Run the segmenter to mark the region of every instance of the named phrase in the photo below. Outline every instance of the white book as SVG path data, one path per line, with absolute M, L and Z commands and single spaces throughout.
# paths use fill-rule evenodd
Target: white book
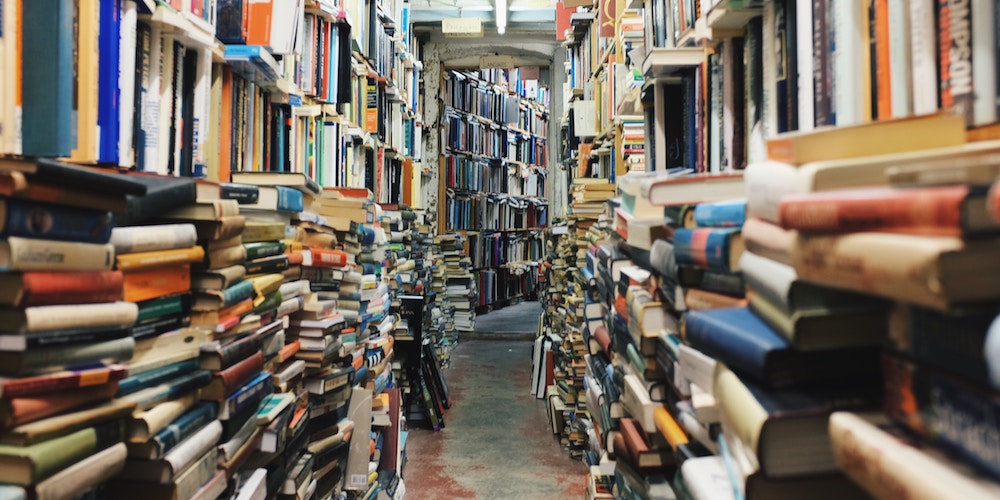
M 222 436 L 222 426 L 218 420 L 214 420 L 166 453 L 163 460 L 170 465 L 175 477 L 185 470 L 208 451 L 213 448 Z
M 972 38 L 973 96 L 973 126 L 981 126 L 997 122 L 997 68 L 996 63 L 997 41 L 995 37 L 996 6 L 993 2 L 972 2 Z
M 137 16 L 137 7 L 134 1 L 125 0 L 121 2 L 119 61 L 119 77 L 118 81 L 119 101 L 118 160 L 120 166 L 131 168 L 134 164 L 133 129 L 135 110 L 134 102 L 135 88 L 135 63 Z
M 889 12 L 889 39 L 892 115 L 895 119 L 912 115 L 911 79 L 910 34 L 908 0 L 888 0 Z
M 156 50 L 157 44 L 161 54 L 158 69 L 159 94 L 158 99 L 159 106 L 158 123 L 156 128 L 157 138 L 156 156 L 152 157 L 155 167 L 147 168 L 147 170 L 166 175 L 170 156 L 174 151 L 175 139 L 170 133 L 170 124 L 173 114 L 174 73 L 173 68 L 176 55 L 173 42 L 173 36 L 160 33 L 159 29 L 153 28 L 154 42 L 154 51 Z M 151 161 L 148 155 L 146 161 Z
M 776 49 L 777 41 L 776 11 L 775 2 L 764 2 L 762 18 L 762 52 L 763 98 L 761 103 L 762 113 L 763 135 L 765 139 L 771 138 L 778 131 L 777 82 L 777 76 L 778 66 Z
M 796 0 L 796 36 L 798 83 L 798 120 L 799 130 L 806 131 L 813 129 L 815 120 L 814 109 L 813 64 L 813 32 L 811 28 L 813 23 L 813 0 Z
M 200 168 L 203 172 L 207 168 L 208 158 L 207 150 L 209 147 L 208 143 L 212 126 L 210 116 L 212 85 L 212 53 L 208 48 L 200 47 L 196 49 L 187 49 L 197 51 L 197 60 L 195 74 L 193 112 L 192 165 L 195 170 L 195 176 Z
M 248 477 L 242 480 L 242 484 L 239 485 L 239 489 L 234 499 L 237 500 L 265 500 L 267 492 L 266 487 L 267 470 L 262 468 L 258 468 L 251 473 Z
M 864 106 L 871 91 L 866 84 L 871 81 L 863 77 L 869 70 L 864 61 L 868 61 L 869 47 L 862 43 L 865 39 L 863 31 L 868 29 L 867 12 L 862 1 L 834 1 L 832 17 L 835 50 L 832 54 L 834 71 L 832 76 L 837 81 L 833 87 L 834 108 L 836 112 L 836 125 L 851 125 L 867 121 L 870 114 L 870 107 Z
M 938 91 L 937 58 L 935 14 L 936 1 L 932 0 L 909 0 L 910 16 L 910 40 L 913 105 L 913 114 L 920 115 L 935 113 L 938 109 Z
M 690 495 L 693 500 L 736 500 L 734 489 L 725 465 L 723 457 L 714 455 L 687 459 L 681 466 L 682 477 Z

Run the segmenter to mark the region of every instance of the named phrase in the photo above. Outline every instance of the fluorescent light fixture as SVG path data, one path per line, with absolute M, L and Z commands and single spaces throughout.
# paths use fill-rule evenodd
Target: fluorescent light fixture
M 495 0 L 495 16 L 498 35 L 504 35 L 507 23 L 507 17 L 508 11 L 507 0 Z

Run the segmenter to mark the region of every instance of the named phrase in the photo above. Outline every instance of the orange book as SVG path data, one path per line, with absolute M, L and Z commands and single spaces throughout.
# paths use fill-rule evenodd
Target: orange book
M 955 185 L 913 188 L 880 188 L 840 190 L 783 197 L 779 207 L 779 223 L 783 228 L 797 230 L 802 233 L 830 233 L 872 231 L 949 236 L 968 234 L 996 232 L 1000 226 L 987 212 L 987 188 L 982 186 Z M 995 188 L 988 204 L 996 206 L 997 196 Z
M 228 172 L 232 170 L 230 145 L 232 142 L 232 136 L 233 112 L 232 107 L 233 85 L 233 76 L 232 67 L 228 65 L 222 65 L 222 84 L 221 91 L 222 95 L 221 102 L 219 140 L 222 147 L 219 148 L 219 163 L 221 172 Z
M 345 251 L 332 249 L 311 248 L 310 250 L 312 257 L 312 266 L 333 267 L 343 267 L 348 265 L 348 257 Z
M 65 391 L 30 396 L 18 397 L 0 400 L 0 424 L 6 427 L 16 426 L 101 401 L 110 400 L 118 390 L 118 381 L 112 381 L 101 385 L 77 388 Z
M 116 259 L 118 269 L 125 272 L 175 266 L 179 264 L 185 264 L 202 261 L 204 257 L 204 250 L 200 245 L 186 248 L 135 253 L 118 255 Z
M 874 0 L 876 49 L 877 107 L 877 115 L 880 120 L 892 118 L 891 71 L 889 11 L 888 0 Z
M 123 292 L 123 300 L 130 302 L 136 302 L 190 291 L 191 281 L 191 271 L 190 264 L 181 264 L 140 270 L 124 273 Z
M 707 310 L 731 307 L 744 307 L 748 305 L 748 301 L 746 298 L 734 297 L 728 295 L 697 288 L 687 288 L 684 294 L 684 302 L 688 310 Z
M 249 27 L 247 34 L 246 45 L 262 45 L 266 46 L 270 44 L 270 39 L 273 14 L 273 0 L 256 0 L 247 4 L 247 13 L 246 17 Z

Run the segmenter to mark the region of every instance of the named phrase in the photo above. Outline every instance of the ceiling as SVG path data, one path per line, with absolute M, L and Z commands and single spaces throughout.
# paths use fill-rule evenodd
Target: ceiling
M 476 17 L 483 20 L 484 28 L 493 32 L 496 25 L 494 4 L 493 0 L 410 0 L 411 20 L 416 28 L 439 28 L 442 18 L 463 17 Z M 528 33 L 533 34 L 555 34 L 555 0 L 508 0 L 507 35 Z

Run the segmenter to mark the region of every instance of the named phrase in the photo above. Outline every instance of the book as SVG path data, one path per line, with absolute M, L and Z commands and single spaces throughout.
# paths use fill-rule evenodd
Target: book
M 259 193 L 258 200 L 254 203 L 245 203 L 240 205 L 241 211 L 261 210 L 290 212 L 300 212 L 304 210 L 304 197 L 303 192 L 293 188 L 279 185 L 280 186 L 259 186 Z
M 64 304 L 26 307 L 22 309 L 4 308 L 0 310 L 0 318 L 5 332 L 32 332 L 89 327 L 127 327 L 134 323 L 138 315 L 138 308 L 134 303 L 118 301 L 92 304 Z
M 713 391 L 727 438 L 756 458 L 756 467 L 743 472 L 748 475 L 758 471 L 767 477 L 778 478 L 837 472 L 834 461 L 828 429 L 829 414 L 839 409 L 852 409 L 870 410 L 878 407 L 880 397 L 877 387 L 841 388 L 837 389 L 819 388 L 808 390 L 795 389 L 777 390 L 763 388 L 729 370 L 726 366 L 719 364 L 716 369 Z M 743 453 L 738 449 L 732 453 Z
M 785 196 L 779 206 L 779 223 L 783 228 L 797 230 L 803 233 L 836 233 L 862 231 L 874 231 L 947 236 L 970 236 L 995 234 L 1000 227 L 987 210 L 987 186 L 954 185 L 904 189 L 892 188 L 853 189 Z
M 203 247 L 196 245 L 191 247 L 124 254 L 116 255 L 116 268 L 124 272 L 138 271 L 201 262 L 205 256 Z
M 129 172 L 124 177 L 135 183 L 145 187 L 145 191 L 141 196 L 133 194 L 128 196 L 126 209 L 115 212 L 116 225 L 135 225 L 145 223 L 163 214 L 195 202 L 196 198 L 196 183 L 192 178 L 152 174 L 145 172 Z
M 202 390 L 202 398 L 208 400 L 221 401 L 251 378 L 258 375 L 262 370 L 264 363 L 264 356 L 262 352 L 257 352 L 214 374 L 211 382 Z
M 168 364 L 160 367 L 129 376 L 120 381 L 118 388 L 117 396 L 122 397 L 147 388 L 159 385 L 181 376 L 192 372 L 198 369 L 199 364 L 197 359 L 186 359 L 178 362 Z
M 4 483 L 27 485 L 34 484 L 94 453 L 122 440 L 123 422 L 116 420 L 95 426 L 90 427 L 42 442 L 23 447 L 0 445 L 0 477 Z
M 243 280 L 235 283 L 221 290 L 208 290 L 193 293 L 192 311 L 207 311 L 223 309 L 230 307 L 246 299 L 255 297 L 257 293 L 254 287 L 254 283 L 249 280 Z
M 56 500 L 76 498 L 116 476 L 123 469 L 126 458 L 126 448 L 124 443 L 117 443 L 87 457 L 54 474 L 50 477 L 33 486 L 35 497 L 39 500 Z
M 811 351 L 798 351 L 792 348 L 787 339 L 777 333 L 746 307 L 700 311 L 689 311 L 683 318 L 682 337 L 693 347 L 744 375 L 751 377 L 758 383 L 774 387 L 802 386 L 835 381 L 848 381 L 855 377 L 877 374 L 878 357 L 876 349 L 858 348 Z
M 35 176 L 29 176 L 19 171 L 8 171 L 0 169 L 0 195 L 23 200 L 27 200 L 81 208 L 93 210 L 100 210 L 118 213 L 127 209 L 127 196 L 123 194 L 114 194 L 96 191 L 84 191 L 70 185 L 66 185 Z
M 307 176 L 301 173 L 291 172 L 263 172 L 241 171 L 233 171 L 231 174 L 231 181 L 237 183 L 249 184 L 261 186 L 284 186 L 294 188 L 306 194 L 318 197 L 323 194 L 323 190 L 317 183 Z
M 817 128 L 810 131 L 787 132 L 767 140 L 767 156 L 770 160 L 799 165 L 815 161 L 845 159 L 899 153 L 965 144 L 965 128 L 962 118 L 953 114 L 939 113 L 928 115 L 843 126 Z
M 198 202 L 191 204 L 160 214 L 159 217 L 170 220 L 209 221 L 221 221 L 228 217 L 238 216 L 240 213 L 239 203 L 235 200 L 212 200 L 210 201 Z M 200 234 L 198 239 L 212 239 L 210 238 L 202 238 Z
M 870 494 L 878 498 L 887 498 L 902 494 L 909 494 L 917 497 L 940 498 L 954 496 L 964 498 L 993 498 L 1000 494 L 1000 488 L 995 481 L 960 461 L 954 459 L 941 449 L 915 438 L 893 424 L 883 413 L 869 413 L 835 412 L 830 416 L 829 427 L 833 454 L 838 468 Z
M 108 243 L 104 244 L 46 240 L 32 238 L 10 237 L 0 241 L 0 271 L 95 271 L 110 270 L 114 262 L 114 247 Z
M 993 238 L 964 240 L 956 237 L 940 237 L 868 232 L 839 235 L 799 235 L 793 250 L 793 261 L 797 275 L 802 279 L 823 285 L 866 293 L 940 309 L 956 304 L 996 299 L 1000 294 L 1000 288 L 995 287 L 992 278 L 995 272 L 986 256 L 995 253 L 1000 241 Z M 881 277 L 873 280 L 872 275 Z
M 87 189 L 98 192 L 119 195 L 146 195 L 147 186 L 134 180 L 128 176 L 120 175 L 104 169 L 79 166 L 54 159 L 50 156 L 69 156 L 67 155 L 51 155 L 43 154 L 33 160 L 18 160 L 6 158 L 0 160 L 0 170 L 6 171 L 19 172 L 30 178 L 37 177 L 44 178 L 45 182 L 56 183 L 76 189 Z
M 742 199 L 709 203 L 700 203 L 696 205 L 693 211 L 693 222 L 698 227 L 740 227 L 745 223 L 746 207 L 746 200 Z
M 193 390 L 174 398 L 163 402 L 145 410 L 136 411 L 126 423 L 126 441 L 137 443 L 146 442 L 170 423 L 194 406 L 199 400 L 199 391 Z
M 123 299 L 130 302 L 141 302 L 189 292 L 190 288 L 191 264 L 175 265 L 136 270 L 123 274 Z
M 32 271 L 17 273 L 0 273 L 0 305 L 16 308 L 20 308 L 71 303 L 98 303 L 118 301 L 122 299 L 123 276 L 120 271 L 76 271 L 66 272 Z
M 134 480 L 148 481 L 163 484 L 175 482 L 181 475 L 210 451 L 215 451 L 215 445 L 221 436 L 223 428 L 217 419 L 212 421 L 182 441 L 160 459 L 149 461 L 127 460 L 121 476 Z
M 792 310 L 786 309 L 778 302 L 771 300 L 767 295 L 754 293 L 752 287 L 749 296 L 749 309 L 776 332 L 780 334 L 796 349 L 804 351 L 880 345 L 886 340 L 888 316 L 885 306 L 877 301 L 873 304 L 852 306 L 817 306 Z
M 725 201 L 744 196 L 743 177 L 742 172 L 718 174 L 694 174 L 665 178 L 655 178 L 644 180 L 641 185 L 641 196 L 648 200 L 651 204 L 659 206 L 695 204 L 709 202 Z
M 134 498 L 136 491 L 142 491 L 143 498 L 147 498 L 151 500 L 178 500 L 195 498 L 195 495 L 203 492 L 203 488 L 208 488 L 208 491 L 218 491 L 221 485 L 210 485 L 209 482 L 216 480 L 219 457 L 218 449 L 210 448 L 196 458 L 182 471 L 177 471 L 177 474 L 169 474 L 170 480 L 162 482 L 157 482 L 139 479 L 134 479 L 126 474 L 130 464 L 137 463 L 133 461 L 126 461 L 126 466 L 121 474 L 107 484 L 107 497 L 111 499 L 124 499 Z M 204 494 L 211 498 L 209 492 Z
M 739 271 L 739 260 L 744 248 L 741 234 L 739 228 L 680 228 L 675 230 L 673 239 L 674 249 L 674 256 L 678 265 L 697 266 L 704 269 L 725 272 L 732 272 Z
M 193 224 L 181 223 L 179 224 L 170 224 L 120 227 L 116 227 L 112 230 L 110 242 L 115 246 L 116 255 L 194 247 L 197 242 L 197 233 Z
M 85 365 L 98 362 L 115 363 L 127 360 L 132 357 L 135 341 L 131 336 L 119 339 L 88 344 L 77 345 L 73 344 L 48 348 L 40 348 L 17 352 L 0 352 L 0 374 L 7 375 L 23 375 L 43 369 L 56 371 L 71 366 Z
M 107 243 L 111 236 L 113 220 L 110 212 L 76 207 L 72 207 L 14 199 L 0 198 L 0 237 L 15 236 L 48 240 L 70 241 L 85 243 Z
M 163 458 L 166 453 L 216 419 L 216 405 L 207 402 L 203 402 L 196 405 L 175 419 L 145 442 L 127 442 L 128 458 L 147 460 L 158 460 Z
M 228 288 L 237 282 L 243 279 L 246 273 L 246 268 L 242 265 L 233 265 L 228 267 L 195 271 L 192 273 L 191 282 L 191 289 L 205 291 L 220 291 Z
M 10 398 L 41 394 L 104 384 L 123 379 L 127 373 L 125 365 L 108 365 L 98 367 L 69 370 L 40 374 L 28 377 L 8 378 L 0 376 L 0 398 Z
M 7 427 L 13 427 L 68 411 L 110 400 L 116 393 L 118 384 L 115 380 L 105 384 L 89 386 L 68 391 L 48 393 L 44 394 L 0 399 L 0 425 Z

